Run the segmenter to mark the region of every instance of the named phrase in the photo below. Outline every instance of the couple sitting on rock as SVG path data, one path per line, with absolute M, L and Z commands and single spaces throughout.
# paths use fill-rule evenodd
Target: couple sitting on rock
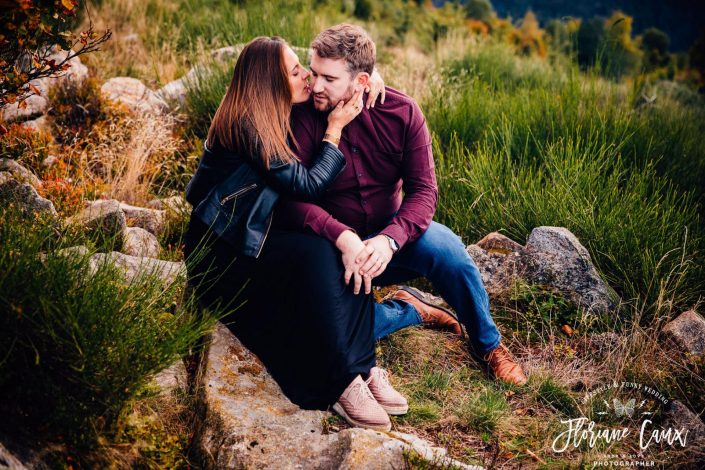
M 417 323 L 461 334 L 464 325 L 473 354 L 497 379 L 520 385 L 527 381 L 522 370 L 502 344 L 489 310 L 489 299 L 476 266 L 458 236 L 445 226 L 432 221 L 438 196 L 430 134 L 420 108 L 412 98 L 384 85 L 375 70 L 376 45 L 362 28 L 344 23 L 320 32 L 311 45 L 310 71 L 301 65 L 294 51 L 280 38 L 257 38 L 248 43 L 238 58 L 231 83 L 213 119 L 199 166 L 185 193 L 194 207 L 184 249 L 190 260 L 189 278 L 203 308 L 240 304 L 225 320 L 232 332 L 261 359 L 285 393 L 296 404 L 307 409 L 334 409 L 354 426 L 390 430 L 389 416 L 407 413 L 407 400 L 392 388 L 385 370 L 375 366 L 375 342 L 395 331 Z M 370 287 L 401 284 L 418 277 L 426 277 L 457 314 L 433 306 L 422 292 L 404 286 L 387 302 L 374 303 Z

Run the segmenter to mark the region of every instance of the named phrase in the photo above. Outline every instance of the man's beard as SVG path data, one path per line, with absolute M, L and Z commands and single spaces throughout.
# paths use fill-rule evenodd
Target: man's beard
M 315 94 L 314 97 L 314 106 L 317 111 L 322 112 L 330 112 L 337 104 L 341 100 L 345 102 L 349 101 L 353 95 L 354 86 L 351 84 L 346 92 L 341 99 L 334 103 L 326 96 L 323 97 L 327 100 L 322 102 L 315 100 Z

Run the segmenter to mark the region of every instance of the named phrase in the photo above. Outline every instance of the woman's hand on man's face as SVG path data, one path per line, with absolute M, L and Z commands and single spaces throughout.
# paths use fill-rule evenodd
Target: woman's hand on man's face
M 368 97 L 365 105 L 368 109 L 371 107 L 373 108 L 378 97 L 380 98 L 380 103 L 384 104 L 386 96 L 385 84 L 384 81 L 376 68 L 375 68 L 368 81 L 365 92 L 368 92 Z
M 360 89 L 355 91 L 350 99 L 346 102 L 340 101 L 334 109 L 329 113 L 328 118 L 329 128 L 333 128 L 341 130 L 356 117 L 362 111 L 363 105 L 362 97 L 363 95 L 363 91 L 361 87 Z

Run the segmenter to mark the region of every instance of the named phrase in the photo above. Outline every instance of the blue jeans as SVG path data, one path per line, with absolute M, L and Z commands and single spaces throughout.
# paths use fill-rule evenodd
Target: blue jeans
M 435 289 L 456 312 L 461 323 L 465 326 L 472 346 L 478 354 L 485 354 L 497 347 L 500 342 L 500 335 L 489 310 L 489 299 L 481 278 L 479 271 L 460 238 L 444 225 L 432 221 L 430 226 L 418 240 L 408 243 L 395 254 L 383 274 L 373 280 L 373 285 L 384 286 L 403 283 L 419 277 L 427 278 Z M 375 338 L 378 340 L 400 329 L 413 325 L 421 324 L 422 320 L 415 308 L 406 302 L 391 300 L 375 304 Z

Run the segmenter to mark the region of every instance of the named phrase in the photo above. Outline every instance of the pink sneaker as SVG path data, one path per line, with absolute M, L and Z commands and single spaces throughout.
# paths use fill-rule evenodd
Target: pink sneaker
M 343 417 L 347 422 L 356 427 L 367 428 L 380 431 L 389 431 L 391 428 L 391 423 L 389 417 L 385 411 L 375 399 L 366 382 L 358 375 L 353 381 L 345 390 L 338 400 L 333 406 L 333 410 Z
M 398 392 L 393 388 L 388 379 L 388 371 L 377 367 L 373 367 L 370 372 L 370 375 L 366 382 L 372 394 L 381 407 L 390 415 L 402 415 L 408 413 L 408 404 L 406 399 Z

